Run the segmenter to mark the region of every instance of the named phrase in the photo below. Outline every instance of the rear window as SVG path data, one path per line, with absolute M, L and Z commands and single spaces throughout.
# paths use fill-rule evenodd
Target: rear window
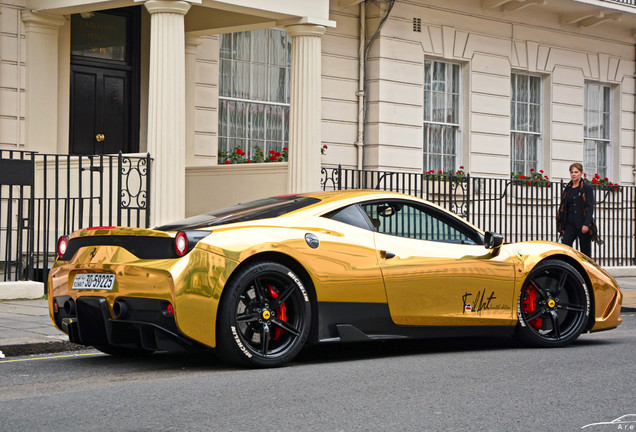
M 277 217 L 319 202 L 318 198 L 307 197 L 295 195 L 268 198 L 235 205 L 230 207 L 199 215 L 155 228 L 155 229 L 165 231 L 171 231 L 193 229 L 206 228 L 224 224 L 257 220 Z

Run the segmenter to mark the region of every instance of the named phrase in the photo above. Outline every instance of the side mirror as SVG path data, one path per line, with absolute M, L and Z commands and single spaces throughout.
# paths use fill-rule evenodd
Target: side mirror
M 504 237 L 489 231 L 485 233 L 484 239 L 485 247 L 493 251 L 492 256 L 497 256 L 500 248 L 504 242 Z

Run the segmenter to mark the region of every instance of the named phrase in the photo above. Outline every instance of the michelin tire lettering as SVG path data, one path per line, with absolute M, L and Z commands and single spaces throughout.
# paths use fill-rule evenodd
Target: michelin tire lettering
M 240 350 L 249 358 L 253 357 L 252 356 L 245 347 L 241 341 L 237 332 L 235 326 L 231 326 L 232 333 L 235 341 Z

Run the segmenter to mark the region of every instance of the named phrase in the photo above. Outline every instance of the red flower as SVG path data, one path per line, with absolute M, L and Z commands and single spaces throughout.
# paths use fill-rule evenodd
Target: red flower
M 542 170 L 540 170 L 540 173 L 542 174 L 545 172 Z
M 441 174 L 444 172 L 441 170 L 439 170 L 438 173 Z
M 587 178 L 587 175 L 585 173 L 583 174 L 584 178 Z
M 519 175 L 519 179 L 525 179 L 527 178 L 523 175 Z
M 227 160 L 223 163 L 225 164 L 229 164 L 232 163 L 228 160 Z
M 529 183 L 527 184 L 532 185 L 532 182 L 530 181 L 527 182 Z
M 533 168 L 529 170 L 532 172 L 533 172 L 536 170 Z
M 460 169 L 463 170 L 464 170 L 464 166 L 460 166 Z
M 242 149 L 238 148 L 236 150 L 236 154 L 240 156 L 246 155 L 245 154 L 245 153 Z
M 283 147 L 283 151 L 288 151 L 288 148 L 287 147 Z
M 549 179 L 549 178 L 546 174 L 544 177 L 546 180 Z
M 323 145 L 322 148 L 327 149 L 328 149 L 328 146 L 327 145 Z
M 597 178 L 595 178 L 597 177 L 593 178 L 592 183 L 594 184 L 598 184 Z
M 604 179 L 605 181 L 609 181 L 609 180 L 606 176 Z
M 251 160 L 249 159 L 247 159 L 246 163 L 251 163 Z
M 270 155 L 274 155 L 276 152 L 274 150 L 270 150 L 269 154 L 270 152 Z

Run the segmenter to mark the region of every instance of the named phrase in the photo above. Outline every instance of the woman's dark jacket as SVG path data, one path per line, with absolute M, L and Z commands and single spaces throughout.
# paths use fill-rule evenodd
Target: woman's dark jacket
M 557 226 L 558 232 L 563 233 L 566 225 L 573 224 L 579 229 L 584 225 L 592 229 L 594 207 L 595 203 L 594 194 L 592 186 L 581 180 L 579 187 L 573 188 L 571 180 L 566 187 L 562 194 L 561 202 L 557 216 Z

